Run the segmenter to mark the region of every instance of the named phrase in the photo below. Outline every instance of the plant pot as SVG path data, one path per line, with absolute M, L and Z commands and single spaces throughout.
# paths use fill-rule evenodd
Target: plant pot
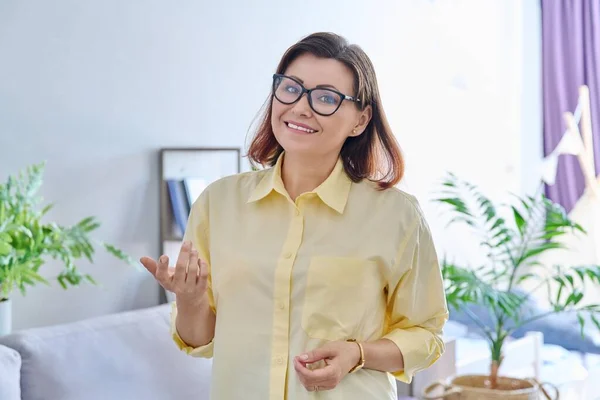
M 11 333 L 12 327 L 12 305 L 10 299 L 0 299 L 0 336 L 5 335 Z
M 547 383 L 539 383 L 534 380 L 527 380 L 504 377 L 498 377 L 498 389 L 489 389 L 489 375 L 464 375 L 452 379 L 449 384 L 442 381 L 436 382 L 424 389 L 421 399 L 426 400 L 436 400 L 440 399 L 449 400 L 499 400 L 503 399 L 516 400 L 537 400 L 541 399 L 554 400 L 559 400 L 559 394 L 558 390 L 554 385 Z M 432 392 L 440 387 L 442 392 L 438 394 L 432 394 Z M 549 391 L 546 387 L 553 389 Z

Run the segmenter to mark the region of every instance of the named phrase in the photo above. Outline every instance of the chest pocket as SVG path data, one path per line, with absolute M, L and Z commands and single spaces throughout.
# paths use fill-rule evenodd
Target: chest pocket
M 308 268 L 304 304 L 302 315 L 302 326 L 307 335 L 313 338 L 332 341 L 357 337 L 361 325 L 368 311 L 376 302 L 369 300 L 377 298 L 379 291 L 379 282 L 377 270 L 375 263 L 361 258 L 341 257 L 322 257 L 312 257 Z

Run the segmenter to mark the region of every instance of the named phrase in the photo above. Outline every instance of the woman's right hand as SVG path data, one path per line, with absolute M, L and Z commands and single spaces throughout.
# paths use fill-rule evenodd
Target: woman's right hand
M 158 262 L 150 257 L 143 257 L 139 260 L 145 268 L 149 271 L 164 289 L 174 293 L 176 296 L 176 301 L 178 305 L 184 304 L 190 306 L 194 306 L 199 305 L 206 300 L 205 297 L 207 286 L 208 268 L 206 263 L 198 258 L 198 253 L 189 241 L 185 241 L 182 245 L 178 258 L 174 267 L 169 267 L 169 256 L 163 255 L 159 258 Z

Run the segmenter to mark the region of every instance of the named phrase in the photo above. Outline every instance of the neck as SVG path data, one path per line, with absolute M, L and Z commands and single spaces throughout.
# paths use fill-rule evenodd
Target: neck
M 338 159 L 337 155 L 332 157 L 306 158 L 285 153 L 283 161 L 281 174 L 284 185 L 290 197 L 294 200 L 303 193 L 312 191 L 324 182 L 332 172 Z

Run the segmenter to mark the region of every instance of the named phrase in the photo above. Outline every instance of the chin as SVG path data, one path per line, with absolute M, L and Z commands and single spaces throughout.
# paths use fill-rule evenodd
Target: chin
M 291 140 L 280 140 L 279 142 L 286 153 L 293 154 L 314 155 L 318 153 L 315 145 L 309 145 L 305 143 L 298 143 Z
M 299 134 L 292 131 L 283 123 L 278 129 L 274 129 L 274 135 L 277 141 L 288 154 L 295 154 L 312 157 L 318 156 L 323 152 L 321 151 L 322 144 L 319 137 L 314 134 Z
M 317 148 L 314 144 L 308 143 L 303 143 L 288 137 L 277 137 L 278 142 L 287 154 L 300 154 L 304 156 L 310 155 L 314 155 L 318 153 Z

